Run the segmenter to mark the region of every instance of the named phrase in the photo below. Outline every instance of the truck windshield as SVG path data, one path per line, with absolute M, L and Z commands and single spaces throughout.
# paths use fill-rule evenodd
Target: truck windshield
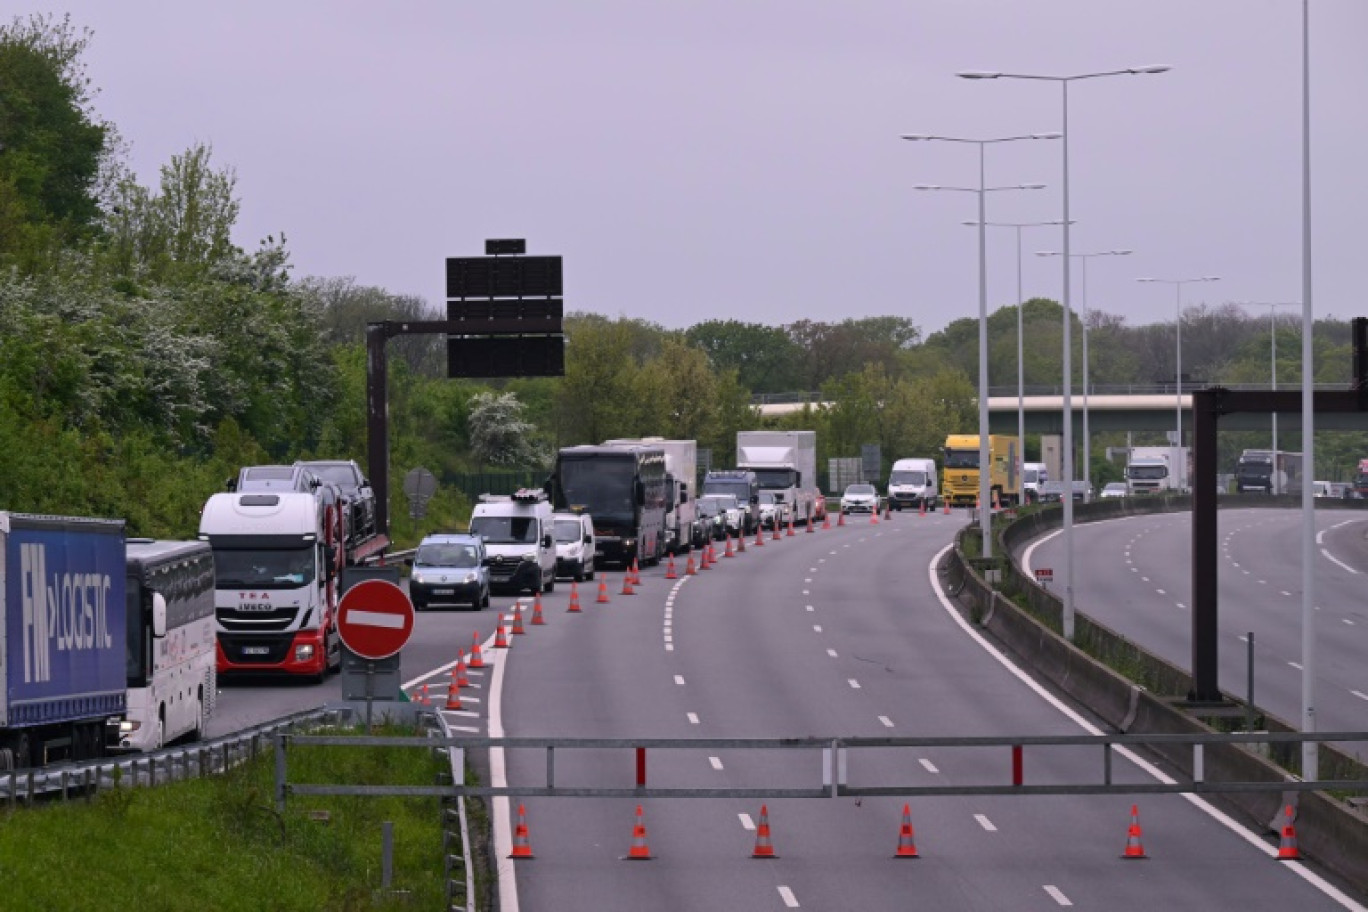
M 1030 468 L 1023 469 L 1023 482 L 1030 484 L 1039 483 L 1041 479 L 1039 470 Z
M 946 449 L 945 454 L 945 467 L 955 469 L 977 469 L 979 465 L 979 453 L 978 449 L 968 450 L 958 450 Z
M 414 565 L 463 569 L 477 567 L 481 564 L 477 546 L 455 543 L 433 543 L 420 546 L 414 558 Z
M 216 588 L 247 588 L 280 589 L 298 588 L 315 579 L 315 552 L 313 546 L 295 549 L 269 550 L 243 550 L 215 548 L 214 555 Z
M 918 470 L 910 471 L 897 471 L 890 474 L 889 485 L 911 485 L 924 486 L 927 482 L 926 473 Z
M 795 470 L 785 468 L 779 469 L 765 469 L 761 468 L 754 470 L 761 488 L 774 489 L 781 489 L 796 486 L 797 482 Z
M 559 495 L 564 499 L 564 509 L 582 508 L 597 520 L 614 518 L 621 519 L 633 516 L 635 504 L 634 489 L 634 460 L 630 458 L 609 459 L 599 458 L 582 460 L 562 459 L 558 472 Z
M 739 502 L 745 503 L 749 501 L 750 489 L 750 480 L 737 480 L 707 479 L 704 483 L 702 495 L 734 495 Z
M 1129 478 L 1137 480 L 1158 480 L 1166 478 L 1168 474 L 1168 470 L 1166 466 L 1162 465 L 1134 465 L 1129 468 Z
M 480 516 L 472 519 L 469 532 L 483 537 L 488 544 L 533 544 L 537 542 L 537 524 L 534 517 L 514 516 Z
M 574 543 L 579 541 L 583 534 L 581 521 L 575 520 L 557 520 L 554 524 L 554 533 L 555 541 L 559 543 Z

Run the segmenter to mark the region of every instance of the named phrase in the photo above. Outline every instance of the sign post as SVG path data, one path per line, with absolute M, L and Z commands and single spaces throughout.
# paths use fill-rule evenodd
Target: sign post
M 1053 580 L 1053 572 L 1052 568 L 1038 568 L 1034 570 L 1037 583 L 1043 586 L 1048 586 Z
M 399 681 L 399 653 L 412 634 L 415 616 L 413 607 L 406 593 L 394 582 L 374 578 L 358 581 L 346 590 L 339 604 L 338 615 L 338 633 L 346 652 L 343 669 L 350 670 L 360 663 L 354 659 L 364 660 L 365 673 L 366 730 L 370 731 L 374 699 L 374 679 L 378 671 L 387 680 Z M 348 683 L 344 679 L 344 697 L 348 696 Z

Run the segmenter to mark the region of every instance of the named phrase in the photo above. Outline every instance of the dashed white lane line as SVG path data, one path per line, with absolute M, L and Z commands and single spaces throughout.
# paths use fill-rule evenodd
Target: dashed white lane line
M 1356 690 L 1351 690 L 1351 694 L 1358 698 L 1363 700 L 1368 701 L 1368 695 L 1363 692 Z
M 938 774 L 939 770 L 933 762 L 926 758 L 921 758 L 919 762 L 927 771 L 933 774 Z
M 1302 665 L 1296 662 L 1288 661 L 1288 665 L 1295 669 L 1300 670 L 1304 669 Z
M 755 824 L 749 814 L 745 813 L 739 813 L 738 815 L 741 825 L 745 830 L 752 831 L 755 829 Z
M 997 828 L 985 814 L 974 814 L 975 819 L 985 831 L 992 832 L 996 832 Z
M 687 713 L 687 718 L 690 723 L 696 725 L 700 724 L 699 716 L 693 712 Z
M 777 889 L 786 907 L 791 908 L 799 908 L 800 906 L 798 901 L 792 890 L 788 886 L 780 885 Z
M 837 658 L 838 654 L 836 650 L 832 649 L 827 649 L 826 651 L 829 656 L 833 658 Z
M 1156 589 L 1156 593 L 1162 596 L 1167 595 L 1166 591 L 1162 589 Z
M 814 612 L 816 608 L 812 605 L 806 605 L 804 609 L 808 612 Z
M 857 679 L 848 679 L 849 686 L 853 689 L 860 689 L 860 684 Z
M 1285 590 L 1280 590 L 1281 594 L 1286 597 L 1292 597 L 1292 592 Z
M 723 769 L 723 763 L 719 757 L 711 756 L 713 757 L 709 757 L 709 762 L 713 769 L 719 771 Z
M 883 725 L 888 728 L 893 728 L 894 724 L 889 717 L 881 714 L 878 718 Z
M 681 675 L 675 675 L 674 678 L 675 683 L 679 686 L 685 686 L 685 678 Z
M 1073 904 L 1061 890 L 1055 886 L 1047 884 L 1042 887 L 1060 906 L 1072 906 Z
M 822 625 L 813 625 L 814 632 L 818 633 L 822 633 Z

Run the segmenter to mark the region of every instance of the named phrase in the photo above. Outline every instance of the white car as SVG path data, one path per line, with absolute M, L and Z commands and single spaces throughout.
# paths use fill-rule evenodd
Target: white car
M 867 513 L 872 514 L 878 511 L 878 494 L 873 484 L 854 484 L 847 486 L 841 500 L 840 509 L 843 514 L 860 513 Z
M 1112 498 L 1120 498 L 1128 496 L 1128 492 L 1127 485 L 1123 482 L 1112 482 L 1106 484 L 1100 493 L 1099 497 L 1105 499 Z
M 595 560 L 596 544 L 592 519 L 589 514 L 556 512 L 552 515 L 556 552 L 556 576 L 571 577 L 577 581 L 593 579 L 596 571 Z
M 759 506 L 761 526 L 770 530 L 777 525 L 781 527 L 787 525 L 789 521 L 789 505 L 779 500 L 772 491 L 761 491 L 759 495 Z
M 744 512 L 735 495 L 727 494 L 710 494 L 699 497 L 696 502 L 697 511 L 700 517 L 709 524 L 709 533 L 712 538 L 720 540 L 730 535 L 739 536 L 743 533 Z

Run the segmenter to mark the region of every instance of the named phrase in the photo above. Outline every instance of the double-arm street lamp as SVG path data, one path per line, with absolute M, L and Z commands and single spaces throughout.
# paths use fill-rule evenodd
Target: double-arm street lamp
M 1020 447 L 1017 470 L 1021 473 L 1026 439 L 1024 416 L 1024 377 L 1023 326 L 1024 296 L 1022 280 L 1022 229 L 1036 227 L 1060 226 L 1064 222 L 1057 220 L 1032 222 L 995 222 L 991 221 L 984 223 L 987 227 L 1007 227 L 1015 229 L 1017 262 L 1017 353 L 1018 379 L 1018 436 Z M 964 221 L 965 226 L 979 226 L 980 222 Z
M 1183 286 L 1187 284 L 1218 281 L 1220 276 L 1204 276 L 1184 279 L 1164 279 L 1148 277 L 1137 278 L 1136 282 L 1170 284 L 1175 287 L 1176 321 L 1177 330 L 1176 341 L 1176 434 L 1175 446 L 1182 447 L 1182 406 L 1181 399 L 1182 387 L 1181 356 L 1182 290 Z
M 1020 184 L 1011 186 L 985 187 L 986 163 L 986 145 L 1016 141 L 1061 138 L 1059 133 L 1045 133 L 978 139 L 922 134 L 906 134 L 903 139 L 913 141 L 938 141 L 978 145 L 979 152 L 979 183 L 977 188 L 917 185 L 916 190 L 943 190 L 973 192 L 978 195 L 979 249 L 979 366 L 978 391 L 979 419 L 979 513 L 982 536 L 982 557 L 992 558 L 991 520 L 992 512 L 989 453 L 988 397 L 989 393 L 988 368 L 986 256 L 986 194 L 990 191 L 1043 189 L 1044 184 Z
M 1086 253 L 1073 253 L 1068 256 L 1079 260 L 1082 268 L 1081 276 L 1082 322 L 1082 381 L 1083 403 L 1082 415 L 1083 453 L 1083 469 L 1084 479 L 1091 488 L 1091 466 L 1089 412 L 1089 372 L 1090 362 L 1088 346 L 1088 328 L 1089 312 L 1087 290 L 1087 260 L 1094 257 L 1130 255 L 1133 251 L 1127 249 L 1102 251 Z M 1061 251 L 1041 251 L 1036 254 L 1042 256 L 1063 256 Z
M 1068 89 L 1071 82 L 1111 76 L 1155 74 L 1167 71 L 1169 66 L 1156 65 L 1062 76 L 982 71 L 968 71 L 958 73 L 963 78 L 979 80 L 990 79 L 1023 79 L 1058 83 L 1062 90 L 1063 186 L 1063 251 L 1064 255 L 1063 284 L 1063 374 L 1064 378 L 1063 417 L 1064 443 L 1063 451 L 1066 488 L 1072 493 L 1073 477 L 1071 378 L 1071 312 L 1069 255 L 1071 251 L 1069 226 L 1070 214 L 1068 137 Z M 1073 497 L 1063 497 L 1064 584 L 1062 622 L 1064 636 L 1072 641 L 1074 634 L 1073 567 L 1072 532 L 1073 526 Z

